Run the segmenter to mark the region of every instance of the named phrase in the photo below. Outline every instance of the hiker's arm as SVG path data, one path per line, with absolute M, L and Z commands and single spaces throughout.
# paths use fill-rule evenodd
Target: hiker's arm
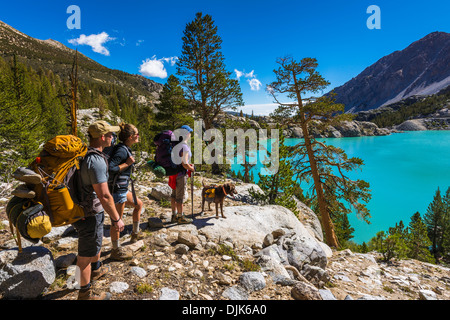
M 110 216 L 111 220 L 115 221 L 114 226 L 121 232 L 124 228 L 124 224 L 120 217 L 119 213 L 117 211 L 115 206 L 113 197 L 109 191 L 107 182 L 97 184 L 92 185 L 96 194 L 102 205 L 106 213 Z
M 185 169 L 190 171 L 193 172 L 195 171 L 195 169 L 193 165 L 188 163 L 188 158 L 189 154 L 187 152 L 183 152 L 182 155 L 182 164 Z
M 118 166 L 119 167 L 119 171 L 121 172 L 128 168 L 130 166 L 135 163 L 135 159 L 131 156 L 128 158 L 127 158 L 126 162 Z
M 110 174 L 114 175 L 115 174 L 123 171 L 133 164 L 134 164 L 135 160 L 132 156 L 128 158 L 128 153 L 123 149 L 119 148 L 115 153 L 110 159 L 109 164 L 109 170 Z M 123 163 L 122 163 L 125 159 L 127 160 Z

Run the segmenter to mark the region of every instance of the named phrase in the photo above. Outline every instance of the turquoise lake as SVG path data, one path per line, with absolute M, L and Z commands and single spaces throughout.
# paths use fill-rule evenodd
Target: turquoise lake
M 371 213 L 370 224 L 365 223 L 353 214 L 348 215 L 351 226 L 355 229 L 353 241 L 357 243 L 367 242 L 379 231 L 386 231 L 401 220 L 407 226 L 412 215 L 418 211 L 423 216 L 438 187 L 444 193 L 450 185 L 450 131 L 421 131 L 417 132 L 398 133 L 387 136 L 328 139 L 323 139 L 326 143 L 343 149 L 349 157 L 359 157 L 365 162 L 360 170 L 352 172 L 351 179 L 362 179 L 370 183 L 372 198 L 367 205 Z M 287 144 L 292 145 L 296 143 L 298 139 L 286 139 Z M 255 177 L 257 178 L 260 166 L 253 167 Z M 234 164 L 231 169 L 242 171 L 242 167 Z

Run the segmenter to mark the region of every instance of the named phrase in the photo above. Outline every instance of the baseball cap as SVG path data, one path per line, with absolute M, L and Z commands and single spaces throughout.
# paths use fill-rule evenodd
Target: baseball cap
M 88 131 L 93 138 L 98 138 L 110 132 L 114 133 L 115 132 L 120 132 L 120 130 L 121 130 L 119 126 L 112 126 L 107 122 L 102 120 L 100 121 L 95 122 L 89 126 Z
M 193 133 L 193 129 L 191 129 L 188 125 L 185 125 L 181 126 L 181 128 L 186 130 L 191 133 L 192 131 Z

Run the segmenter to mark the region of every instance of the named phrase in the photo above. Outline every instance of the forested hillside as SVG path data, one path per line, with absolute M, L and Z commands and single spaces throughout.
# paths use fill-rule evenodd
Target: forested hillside
M 53 71 L 43 67 L 34 68 L 24 62 L 23 58 L 15 56 L 11 58 L 0 58 L 0 172 L 12 170 L 12 162 L 16 168 L 19 164 L 26 164 L 38 154 L 40 144 L 57 135 L 70 133 L 69 128 L 70 122 L 68 116 L 70 85 L 69 77 L 62 77 Z M 151 129 L 153 118 L 153 106 L 149 104 L 142 104 L 137 101 L 130 90 L 118 84 L 97 82 L 93 81 L 85 82 L 80 79 L 78 89 L 78 103 L 80 109 L 98 107 L 101 113 L 106 110 L 110 110 L 125 121 L 136 124 L 142 133 L 142 141 L 139 145 L 139 150 L 147 150 L 152 147 L 150 143 L 152 136 Z M 67 74 L 71 72 L 71 67 Z

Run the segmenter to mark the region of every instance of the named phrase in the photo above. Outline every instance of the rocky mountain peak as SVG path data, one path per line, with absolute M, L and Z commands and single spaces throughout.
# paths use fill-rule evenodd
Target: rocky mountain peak
M 436 31 L 429 34 L 400 51 L 396 51 L 382 58 L 355 77 L 343 85 L 334 89 L 337 94 L 337 102 L 345 104 L 347 111 L 355 113 L 361 111 L 369 110 L 394 103 L 409 97 L 434 94 L 450 85 L 450 33 Z

